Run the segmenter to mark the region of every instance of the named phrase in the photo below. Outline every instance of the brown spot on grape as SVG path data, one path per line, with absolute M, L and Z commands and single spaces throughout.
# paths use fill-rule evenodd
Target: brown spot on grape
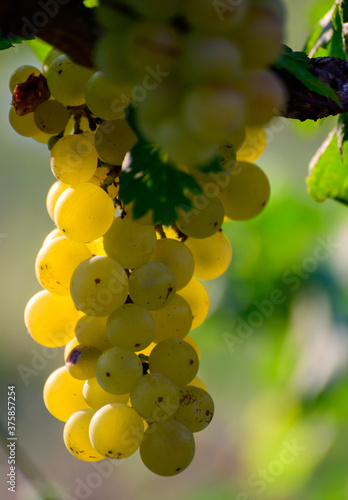
M 110 377 L 110 372 L 106 372 L 106 377 Z
M 97 278 L 94 280 L 96 284 L 99 284 L 101 281 L 101 279 Z
M 190 361 L 189 361 L 190 366 L 191 365 L 195 362 L 191 359 Z
M 134 347 L 139 347 L 141 345 L 138 343 L 134 345 L 136 346 Z
M 178 467 L 176 470 L 177 472 L 181 470 L 181 467 Z
M 157 402 L 159 402 L 159 403 L 163 401 L 163 397 L 158 397 Z

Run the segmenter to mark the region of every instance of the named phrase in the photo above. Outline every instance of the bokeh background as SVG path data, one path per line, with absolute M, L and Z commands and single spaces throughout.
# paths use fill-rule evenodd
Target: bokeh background
M 105 461 L 103 466 L 80 462 L 66 451 L 62 438 L 63 425 L 48 413 L 42 402 L 42 387 L 48 375 L 63 362 L 63 351 L 45 349 L 35 343 L 26 332 L 23 322 L 23 312 L 26 302 L 39 288 L 34 275 L 34 260 L 44 238 L 53 227 L 45 209 L 45 194 L 54 180 L 49 167 L 49 152 L 45 146 L 17 135 L 10 127 L 7 118 L 11 98 L 7 80 L 15 68 L 23 64 L 40 64 L 26 45 L 0 53 L 0 187 L 1 345 L 0 352 L 1 422 L 5 423 L 7 386 L 16 384 L 17 394 L 17 437 L 17 491 L 14 495 L 6 490 L 7 452 L 0 448 L 1 499 L 38 500 L 42 498 L 65 500 L 85 499 L 150 500 L 166 499 L 215 500 L 348 500 L 348 396 L 348 208 L 333 202 L 316 203 L 307 196 L 305 181 L 310 158 L 334 123 L 333 118 L 318 124 L 301 124 L 278 118 L 267 126 L 268 147 L 257 163 L 268 173 L 272 187 L 271 200 L 263 214 L 247 223 L 229 222 L 224 229 L 233 246 L 233 261 L 227 273 L 213 282 L 206 283 L 211 299 L 210 315 L 204 324 L 191 333 L 201 351 L 200 375 L 216 403 L 216 412 L 210 427 L 196 435 L 197 450 L 195 460 L 186 471 L 172 479 L 155 476 L 143 466 L 137 453 L 123 461 Z M 287 0 L 288 15 L 287 44 L 300 51 L 313 20 L 332 2 L 311 0 Z M 48 497 L 41 497 L 37 489 L 46 484 Z M 56 492 L 49 497 L 49 487 Z

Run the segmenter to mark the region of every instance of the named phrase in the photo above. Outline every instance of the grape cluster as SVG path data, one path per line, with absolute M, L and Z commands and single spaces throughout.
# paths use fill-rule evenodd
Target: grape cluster
M 238 130 L 232 127 L 229 139 L 219 143 L 222 171 L 206 173 L 195 166 L 179 162 L 177 167 L 193 174 L 203 189 L 200 194 L 191 194 L 193 208 L 181 207 L 178 211 L 178 219 L 172 226 L 154 225 L 151 212 L 135 221 L 132 214 L 132 204 L 124 206 L 119 196 L 119 181 L 128 152 L 137 141 L 137 136 L 124 118 L 124 106 L 133 100 L 126 87 L 109 79 L 106 75 L 77 65 L 67 56 L 54 49 L 46 58 L 42 72 L 30 66 L 21 67 L 11 76 L 10 87 L 15 99 L 10 111 L 10 123 L 18 133 L 49 144 L 51 151 L 50 166 L 56 180 L 47 193 L 47 212 L 56 226 L 45 239 L 35 261 L 35 274 L 42 289 L 30 299 L 25 309 L 25 324 L 32 338 L 40 344 L 49 347 L 65 347 L 64 364 L 50 375 L 44 386 L 44 402 L 50 413 L 65 424 L 63 434 L 65 446 L 77 458 L 87 461 L 124 458 L 139 450 L 144 464 L 155 473 L 166 476 L 174 475 L 184 470 L 193 459 L 195 448 L 194 433 L 202 430 L 213 420 L 214 404 L 202 381 L 198 378 L 199 354 L 197 345 L 188 334 L 202 324 L 208 313 L 209 299 L 201 280 L 216 279 L 228 269 L 232 256 L 232 248 L 220 228 L 224 220 L 246 220 L 259 214 L 268 201 L 270 189 L 266 175 L 254 162 L 263 151 L 266 141 L 265 133 L 261 126 L 244 126 L 244 121 L 238 121 Z M 145 8 L 144 16 L 159 14 L 152 34 L 157 34 L 157 22 L 163 23 L 160 2 L 147 2 L 135 7 Z M 191 106 L 205 90 L 195 84 L 191 90 L 186 90 L 185 99 Z M 213 100 L 228 96 L 230 82 L 220 83 Z M 252 25 L 249 8 L 246 12 L 237 10 L 232 25 L 240 18 Z M 192 41 L 193 53 L 197 37 L 208 37 L 202 26 L 202 34 L 189 34 L 185 43 Z M 187 14 L 193 24 L 196 1 L 187 3 Z M 261 11 L 272 24 L 275 13 L 263 10 L 265 2 L 260 2 Z M 180 2 L 166 2 L 176 16 Z M 126 96 L 122 106 L 115 106 L 116 96 Z M 217 33 L 208 33 L 219 44 L 224 43 Z M 132 39 L 136 49 L 141 24 Z M 160 48 L 169 35 L 160 36 Z M 167 92 L 170 81 L 160 91 Z M 202 18 L 209 25 L 209 15 Z M 145 22 L 144 37 L 149 26 Z M 48 90 L 42 93 L 43 82 Z M 141 69 L 140 61 L 133 63 Z M 229 56 L 231 47 L 226 41 Z
M 101 1 L 96 13 L 107 34 L 97 43 L 95 51 L 95 63 L 111 80 L 121 86 L 128 87 L 128 91 L 120 93 L 114 104 L 124 102 L 129 94 L 138 107 L 138 125 L 145 137 L 151 142 L 160 144 L 174 163 L 182 163 L 189 167 L 207 163 L 215 156 L 220 145 L 243 130 L 244 126 L 261 126 L 281 110 L 284 102 L 284 90 L 278 78 L 269 68 L 279 55 L 283 38 L 284 22 L 284 8 L 281 0 L 246 0 L 234 2 L 216 2 L 209 0 L 180 0 L 161 2 L 154 0 Z

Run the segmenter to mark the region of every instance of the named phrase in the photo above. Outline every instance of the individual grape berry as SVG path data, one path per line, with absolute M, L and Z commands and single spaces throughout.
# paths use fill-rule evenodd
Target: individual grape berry
M 86 380 L 95 377 L 95 370 L 97 361 L 101 354 L 100 350 L 93 346 L 85 345 L 78 345 L 73 348 L 69 353 L 66 360 L 66 366 L 70 374 L 75 378 L 82 380 Z
M 214 412 L 214 404 L 212 398 L 203 388 L 191 385 L 189 385 L 180 389 L 180 404 L 173 417 L 174 420 L 183 424 L 192 432 L 198 432 L 206 428 L 212 420 Z
M 69 452 L 78 459 L 88 462 L 92 462 L 104 459 L 105 457 L 97 452 L 92 445 L 89 436 L 89 424 L 95 412 L 93 409 L 83 409 L 85 410 L 80 410 L 72 414 L 64 426 L 63 435 L 64 443 Z

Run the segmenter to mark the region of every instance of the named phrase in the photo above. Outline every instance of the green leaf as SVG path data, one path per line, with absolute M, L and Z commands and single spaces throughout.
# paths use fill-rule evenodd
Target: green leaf
M 99 5 L 99 0 L 83 0 L 84 5 L 89 8 L 91 8 L 98 7 Z
M 31 48 L 40 61 L 43 62 L 48 54 L 54 47 L 50 44 L 39 38 L 36 38 L 33 40 L 26 41 L 27 45 Z
M 120 198 L 124 205 L 134 201 L 133 210 L 133 217 L 138 218 L 146 214 L 149 210 L 153 210 L 154 223 L 160 223 L 166 225 L 170 225 L 177 217 L 176 207 L 183 206 L 187 209 L 191 207 L 191 202 L 187 195 L 189 191 L 201 194 L 201 189 L 194 178 L 188 174 L 178 169 L 166 161 L 158 148 L 141 139 L 140 139 L 130 152 L 130 162 L 123 170 L 120 177 Z
M 324 96 L 328 97 L 338 104 L 340 104 L 339 100 L 334 90 L 326 83 L 321 81 L 308 70 L 311 68 L 310 60 L 305 52 L 293 52 L 290 48 L 285 46 L 285 50 L 280 58 L 274 66 L 280 69 L 285 69 L 303 83 L 308 89 Z
M 17 44 L 20 44 L 25 41 L 33 39 L 33 37 L 31 38 L 27 38 L 11 33 L 6 36 L 3 35 L 0 30 L 0 50 L 5 50 L 10 48 Z
M 312 159 L 310 166 L 310 174 L 307 180 L 308 188 L 310 194 L 315 200 L 320 202 L 330 198 L 348 205 L 348 114 L 342 114 L 339 119 L 337 126 L 329 135 Z

